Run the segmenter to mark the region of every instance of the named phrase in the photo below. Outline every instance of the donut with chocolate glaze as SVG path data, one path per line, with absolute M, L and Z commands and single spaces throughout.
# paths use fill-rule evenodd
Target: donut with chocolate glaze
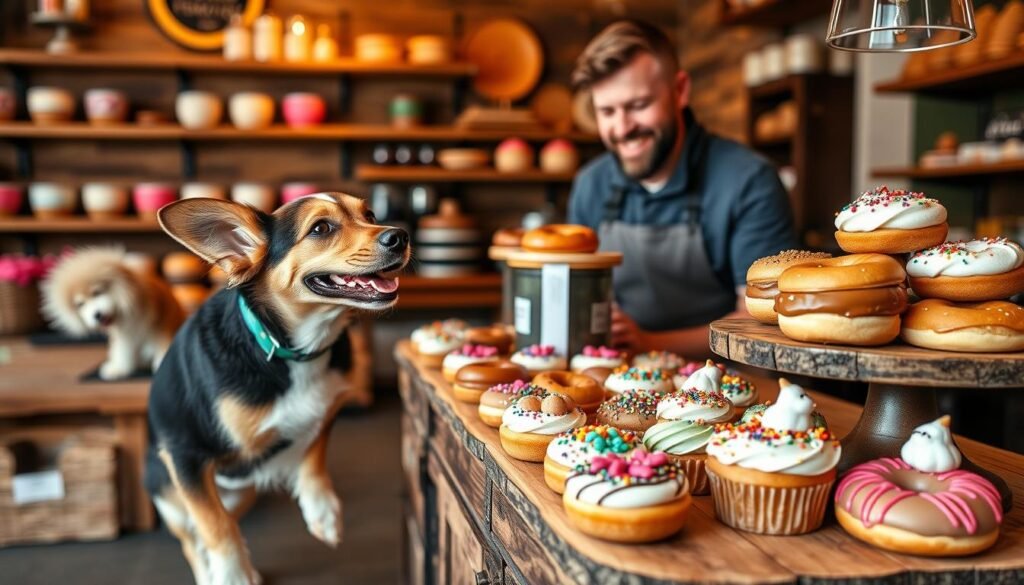
M 787 250 L 775 255 L 762 258 L 754 262 L 747 271 L 746 281 L 745 304 L 748 311 L 754 319 L 767 324 L 777 324 L 778 316 L 774 308 L 774 300 L 778 292 L 778 277 L 789 267 L 798 264 L 832 257 L 830 253 L 795 250 Z

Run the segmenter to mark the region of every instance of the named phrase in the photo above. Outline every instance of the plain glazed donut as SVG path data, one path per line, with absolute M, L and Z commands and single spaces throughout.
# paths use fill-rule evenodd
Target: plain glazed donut
M 605 395 L 604 390 L 592 377 L 565 371 L 551 371 L 539 374 L 532 379 L 532 384 L 545 389 L 550 392 L 566 395 L 573 399 L 587 414 L 595 412 L 603 401 Z
M 930 349 L 969 352 L 1011 352 L 1024 350 L 1024 308 L 1006 301 L 991 301 L 980 303 L 957 304 L 940 299 L 926 299 L 912 305 L 903 317 L 901 338 L 909 344 Z
M 456 372 L 453 384 L 453 392 L 456 399 L 460 401 L 475 404 L 479 403 L 480 396 L 491 387 L 501 384 L 509 384 L 517 380 L 524 381 L 529 381 L 529 374 L 523 367 L 507 360 L 497 360 L 499 361 L 470 364 L 461 368 Z
M 522 248 L 527 251 L 538 252 L 588 253 L 594 253 L 598 247 L 598 241 L 596 235 L 592 229 L 586 226 L 570 224 L 552 224 L 539 227 L 526 232 L 523 236 L 521 243 Z

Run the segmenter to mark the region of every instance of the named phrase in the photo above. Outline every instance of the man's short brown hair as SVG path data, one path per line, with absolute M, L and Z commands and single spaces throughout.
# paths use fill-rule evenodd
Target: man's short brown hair
M 666 75 L 674 75 L 679 68 L 678 58 L 672 44 L 664 33 L 652 25 L 638 21 L 626 20 L 616 22 L 608 26 L 591 41 L 577 60 L 571 79 L 573 86 L 578 90 L 588 89 L 596 83 L 612 75 L 624 67 L 639 53 L 648 53 L 655 57 L 661 65 Z

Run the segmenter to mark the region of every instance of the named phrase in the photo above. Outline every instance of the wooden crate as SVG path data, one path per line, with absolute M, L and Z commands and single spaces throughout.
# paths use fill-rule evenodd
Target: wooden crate
M 116 478 L 116 437 L 112 431 L 93 428 L 43 427 L 0 430 L 0 546 L 18 543 L 38 543 L 68 540 L 103 540 L 116 538 L 119 530 Z M 15 505 L 12 485 L 18 459 L 15 453 L 27 446 L 40 457 L 41 469 L 56 469 L 61 473 L 64 486 L 63 499 Z

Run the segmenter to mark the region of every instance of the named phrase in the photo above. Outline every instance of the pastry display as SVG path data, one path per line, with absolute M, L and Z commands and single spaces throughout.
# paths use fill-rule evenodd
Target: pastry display
M 598 367 L 613 369 L 625 364 L 625 353 L 616 349 L 603 346 L 596 347 L 588 345 L 583 347 L 580 354 L 574 355 L 570 361 L 570 369 L 574 372 L 581 373 L 586 369 Z
M 1005 238 L 981 238 L 968 241 L 947 242 L 915 253 L 907 263 L 906 270 L 910 280 L 910 286 L 917 295 L 924 298 L 937 298 L 953 301 L 972 302 L 1005 299 L 1024 291 L 1024 252 L 1020 245 Z
M 466 330 L 464 336 L 467 343 L 485 345 L 495 347 L 500 355 L 508 355 L 511 351 L 514 341 L 514 335 L 505 325 L 494 325 L 487 327 L 475 327 Z
M 780 294 L 776 297 L 775 309 L 779 316 L 779 326 L 786 336 L 799 341 L 867 346 L 888 344 L 899 335 L 900 315 L 907 307 L 907 294 L 904 284 L 906 274 L 901 264 L 889 256 L 878 254 L 853 254 L 790 267 L 783 272 L 779 279 Z
M 502 423 L 502 416 L 511 402 L 522 396 L 544 394 L 545 390 L 541 388 L 520 380 L 509 383 L 504 383 L 491 386 L 479 396 L 479 402 L 478 413 L 482 421 L 487 425 L 494 428 L 499 428 Z
M 893 254 L 908 253 L 939 244 L 945 240 L 948 230 L 946 209 L 936 199 L 928 198 L 922 193 L 905 191 L 900 189 L 891 190 L 884 186 L 860 195 L 857 199 L 843 207 L 835 219 L 835 236 L 841 248 L 849 253 L 878 253 Z
M 608 425 L 587 425 L 559 435 L 548 445 L 544 463 L 545 481 L 549 488 L 560 494 L 564 493 L 565 482 L 570 473 L 579 465 L 589 466 L 593 457 L 613 453 L 621 456 L 635 448 L 639 443 L 638 434 L 628 431 L 624 431 Z
M 745 301 L 746 309 L 754 319 L 767 324 L 776 324 L 779 320 L 774 308 L 775 297 L 778 293 L 778 278 L 784 270 L 796 264 L 823 259 L 832 257 L 830 253 L 813 252 L 797 250 L 787 250 L 775 255 L 759 259 L 752 264 L 748 270 L 746 278 Z
M 533 376 L 546 371 L 561 370 L 565 370 L 567 366 L 566 358 L 556 352 L 554 346 L 542 345 L 531 345 L 516 352 L 510 357 L 511 361 L 523 365 Z
M 623 365 L 613 370 L 611 374 L 605 379 L 604 386 L 610 395 L 633 390 L 642 390 L 660 394 L 670 392 L 674 389 L 671 378 L 660 368 L 652 368 L 631 367 Z
M 705 495 L 709 493 L 709 486 L 705 469 L 706 453 L 705 448 L 713 433 L 715 424 L 734 420 L 734 406 L 722 393 L 693 390 L 686 390 L 670 394 L 662 398 L 657 407 L 657 417 L 659 422 L 645 431 L 643 438 L 645 448 L 651 451 L 663 451 L 681 467 L 689 482 L 693 495 Z
M 936 350 L 971 352 L 1011 352 L 1024 350 L 1024 308 L 1007 301 L 990 301 L 978 303 L 958 303 L 937 299 L 926 299 L 912 304 L 902 318 L 901 338 L 908 344 Z
M 517 381 L 525 382 L 529 380 L 529 375 L 522 367 L 506 360 L 494 360 L 490 361 L 474 362 L 458 368 L 454 375 L 452 382 L 454 395 L 457 400 L 474 404 L 478 403 L 482 394 L 496 385 L 513 383 Z
M 540 394 L 523 396 L 511 401 L 502 416 L 502 423 L 499 429 L 500 440 L 503 448 L 508 455 L 516 459 L 533 462 L 543 462 L 548 445 L 557 435 L 585 425 L 587 416 L 568 396 L 544 392 Z
M 590 228 L 585 226 L 568 224 L 551 224 L 527 231 L 522 238 L 521 245 L 524 250 L 536 252 L 587 253 L 594 253 L 598 247 L 598 241 L 595 232 Z
M 596 422 L 635 432 L 644 432 L 657 422 L 657 406 L 661 396 L 645 390 L 629 390 L 624 392 L 615 394 L 600 405 L 595 416 Z
M 998 538 L 1002 516 L 1000 494 L 989 481 L 978 474 L 960 469 L 961 456 L 951 437 L 948 415 L 916 428 L 901 449 L 899 458 L 886 457 L 857 465 L 845 473 L 837 488 L 835 499 L 836 516 L 843 528 L 853 536 L 880 548 L 901 553 L 941 557 L 970 555 L 989 548 Z
M 543 388 L 552 393 L 562 394 L 571 398 L 582 409 L 589 414 L 595 412 L 603 401 L 605 396 L 604 389 L 592 377 L 565 371 L 550 371 L 539 374 L 532 379 L 532 384 Z
M 649 351 L 649 352 L 638 354 L 632 359 L 632 365 L 643 368 L 659 368 L 667 370 L 675 370 L 685 365 L 686 360 L 674 353 L 666 351 Z
M 663 453 L 648 453 L 641 449 L 636 449 L 625 457 L 611 454 L 594 457 L 589 466 L 581 466 L 566 479 L 563 502 L 568 518 L 575 527 L 587 535 L 606 540 L 632 543 L 656 541 L 667 537 L 681 530 L 692 501 L 687 480 L 676 465 Z
M 841 450 L 839 442 L 825 427 L 813 426 L 812 412 L 815 406 L 811 399 L 800 387 L 780 378 L 779 400 L 745 423 L 718 425 L 707 446 L 706 469 L 711 487 L 717 518 L 725 524 L 741 530 L 763 534 L 784 535 L 802 534 L 817 529 L 823 521 Z
M 496 347 L 466 343 L 446 354 L 442 361 L 442 375 L 446 381 L 451 382 L 455 381 L 455 375 L 458 370 L 463 367 L 470 364 L 484 362 L 492 362 L 498 360 L 498 351 Z

